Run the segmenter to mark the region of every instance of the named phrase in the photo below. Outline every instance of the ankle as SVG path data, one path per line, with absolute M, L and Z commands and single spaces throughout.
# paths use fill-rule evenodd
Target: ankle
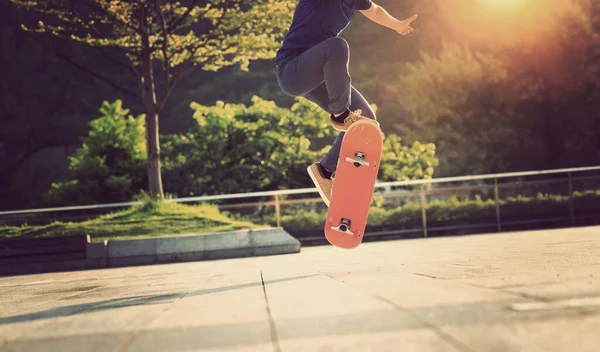
M 323 175 L 325 178 L 330 179 L 333 173 L 324 168 L 319 162 L 318 165 L 320 171 Z
M 333 114 L 331 116 L 332 119 L 337 122 L 343 123 L 345 119 L 349 116 L 350 112 L 350 110 L 346 109 L 345 111 L 337 115 Z

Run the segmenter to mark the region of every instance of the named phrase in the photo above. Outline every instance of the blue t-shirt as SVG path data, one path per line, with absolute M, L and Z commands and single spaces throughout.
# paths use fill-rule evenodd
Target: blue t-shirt
M 295 10 L 291 26 L 283 41 L 282 46 L 277 53 L 275 60 L 278 63 L 286 59 L 294 57 L 315 45 L 327 39 L 338 36 L 349 24 L 356 10 L 364 10 L 369 9 L 372 5 L 372 0 L 299 0 Z

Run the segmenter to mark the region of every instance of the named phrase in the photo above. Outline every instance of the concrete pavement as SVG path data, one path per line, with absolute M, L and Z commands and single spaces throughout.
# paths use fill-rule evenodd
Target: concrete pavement
M 109 269 L 0 278 L 0 351 L 100 351 L 130 352 L 145 351 L 527 351 L 598 351 L 600 339 L 600 227 L 370 243 L 364 243 L 358 249 L 349 251 L 328 246 L 304 248 L 300 254 Z

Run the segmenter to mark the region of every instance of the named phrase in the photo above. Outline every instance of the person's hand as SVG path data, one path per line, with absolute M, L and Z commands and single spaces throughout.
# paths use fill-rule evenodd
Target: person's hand
M 398 33 L 402 35 L 406 35 L 414 31 L 414 28 L 410 27 L 411 22 L 412 22 L 417 18 L 417 14 L 416 14 L 411 17 L 405 20 L 399 21 L 399 23 L 396 28 L 395 28 Z

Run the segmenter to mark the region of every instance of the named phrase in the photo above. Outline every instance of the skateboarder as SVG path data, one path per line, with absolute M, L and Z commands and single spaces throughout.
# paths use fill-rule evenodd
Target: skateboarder
M 331 191 L 333 182 L 331 176 L 336 170 L 344 131 L 355 121 L 365 118 L 376 120 L 375 114 L 363 96 L 351 84 L 351 78 L 348 71 L 349 61 L 349 49 L 347 41 L 338 36 L 346 28 L 357 9 L 373 22 L 392 29 L 405 36 L 414 30 L 409 24 L 416 19 L 417 15 L 402 21 L 391 16 L 385 9 L 369 0 L 299 0 L 294 13 L 293 21 L 276 56 L 276 69 L 278 84 L 284 93 L 291 96 L 302 96 L 317 104 L 330 114 L 330 122 L 334 129 L 341 131 L 335 140 L 331 149 L 321 160 L 309 166 L 307 170 L 325 204 L 329 206 Z

